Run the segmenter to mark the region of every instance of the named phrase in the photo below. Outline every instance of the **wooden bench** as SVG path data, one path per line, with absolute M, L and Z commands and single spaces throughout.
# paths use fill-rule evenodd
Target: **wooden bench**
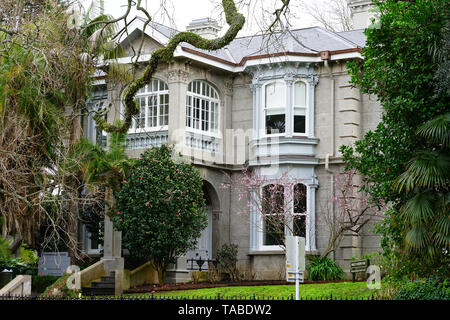
M 352 274 L 352 280 L 354 283 L 355 279 L 356 273 L 362 272 L 366 273 L 367 271 L 367 269 L 370 265 L 370 260 L 368 259 L 364 259 L 366 260 L 356 260 L 351 262 L 350 265 L 350 271 Z

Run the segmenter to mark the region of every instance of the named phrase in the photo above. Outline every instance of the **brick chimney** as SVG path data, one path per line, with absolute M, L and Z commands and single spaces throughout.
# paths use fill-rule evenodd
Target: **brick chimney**
M 190 22 L 188 26 L 186 27 L 186 31 L 192 32 L 197 34 L 205 38 L 209 39 L 213 39 L 219 36 L 218 35 L 218 34 L 221 29 L 217 21 L 211 18 L 203 18 L 201 19 L 196 19 Z
M 353 22 L 353 29 L 364 29 L 368 27 L 371 23 L 370 19 L 374 16 L 374 13 L 368 11 L 372 6 L 372 0 L 347 0 L 350 9 Z

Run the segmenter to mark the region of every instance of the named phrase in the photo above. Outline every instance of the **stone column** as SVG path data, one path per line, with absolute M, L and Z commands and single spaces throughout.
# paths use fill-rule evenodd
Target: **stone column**
M 221 163 L 230 164 L 234 164 L 235 159 L 236 147 L 237 147 L 234 143 L 234 133 L 232 130 L 232 107 L 233 85 L 233 80 L 234 79 L 230 78 L 224 81 L 224 97 L 219 97 L 221 98 L 220 109 L 220 125 L 219 129 L 221 133 L 221 153 L 220 158 L 216 154 L 216 162 Z
M 315 87 L 319 81 L 317 76 L 315 75 L 311 75 L 307 80 L 308 84 L 307 89 L 308 104 L 307 113 L 308 125 L 307 123 L 308 130 L 307 135 L 308 133 L 308 138 L 315 138 Z
M 181 151 L 185 143 L 186 112 L 186 95 L 189 76 L 189 66 L 185 64 L 181 64 L 173 64 L 169 66 L 168 77 L 168 83 L 170 98 L 169 98 L 168 143 L 175 145 L 176 150 Z
M 261 97 L 262 93 L 262 86 L 258 79 L 255 80 L 255 78 L 250 88 L 253 94 L 253 126 L 254 134 L 253 138 L 255 139 L 259 139 L 261 132 L 262 128 L 261 128 L 263 113 L 263 106 L 261 105 L 262 101 Z
M 122 233 L 113 229 L 113 224 L 108 215 L 105 215 L 104 226 L 104 251 L 102 259 L 104 263 L 105 271 L 107 274 L 113 271 L 119 270 L 123 270 L 124 266 L 124 260 L 121 255 Z
M 286 100 L 285 121 L 285 136 L 288 137 L 292 137 L 293 135 L 293 98 L 293 87 L 294 77 L 289 74 L 284 77 L 284 79 L 286 83 Z
M 170 96 L 169 103 L 169 116 L 168 143 L 175 145 L 175 149 L 182 152 L 185 142 L 186 116 L 186 100 L 187 88 L 189 81 L 189 65 L 184 63 L 174 63 L 169 66 L 168 75 L 168 83 Z M 186 256 L 177 257 L 177 261 L 175 264 L 168 266 L 166 282 L 185 282 L 189 280 L 189 273 L 186 269 Z

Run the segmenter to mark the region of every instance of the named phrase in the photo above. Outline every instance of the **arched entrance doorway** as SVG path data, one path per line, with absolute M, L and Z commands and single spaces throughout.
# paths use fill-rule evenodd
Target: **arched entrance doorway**
M 187 265 L 188 269 L 193 270 L 208 270 L 208 263 L 196 263 L 199 261 L 209 260 L 213 258 L 213 243 L 216 243 L 218 235 L 216 233 L 214 224 L 215 224 L 214 214 L 212 213 L 218 212 L 219 205 L 218 204 L 218 196 L 213 186 L 209 182 L 205 181 L 203 183 L 203 190 L 205 201 L 205 210 L 208 217 L 208 225 L 202 232 L 195 249 L 191 250 L 186 253 Z

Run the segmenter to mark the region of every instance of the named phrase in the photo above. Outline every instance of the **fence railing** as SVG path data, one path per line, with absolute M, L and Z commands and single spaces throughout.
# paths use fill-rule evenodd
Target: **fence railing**
M 274 301 L 284 301 L 295 300 L 295 295 L 293 294 L 286 296 L 279 297 L 259 295 L 254 294 L 246 296 L 225 296 L 218 294 L 214 296 L 200 296 L 196 295 L 188 296 L 167 296 L 151 293 L 153 294 L 131 295 L 103 296 L 44 296 L 36 295 L 26 296 L 8 295 L 0 296 L 0 301 L 5 300 L 26 300 L 49 301 L 66 301 L 73 300 L 77 301 L 88 300 L 109 300 L 113 301 L 128 300 L 168 300 L 172 301 L 185 300 L 198 300 L 202 301 L 223 300 Z M 339 301 L 362 300 L 368 301 L 371 300 L 387 300 L 385 299 L 381 299 L 373 295 L 368 297 L 361 297 L 357 298 L 353 297 L 348 298 L 344 297 L 336 297 L 332 295 L 327 296 L 317 297 L 300 297 L 299 300 L 304 301 L 330 300 Z
M 200 271 L 206 271 L 210 268 L 209 267 L 210 264 L 217 268 L 217 261 L 213 259 L 204 259 L 200 258 L 194 259 L 188 259 L 186 260 L 187 264 L 187 270 Z

